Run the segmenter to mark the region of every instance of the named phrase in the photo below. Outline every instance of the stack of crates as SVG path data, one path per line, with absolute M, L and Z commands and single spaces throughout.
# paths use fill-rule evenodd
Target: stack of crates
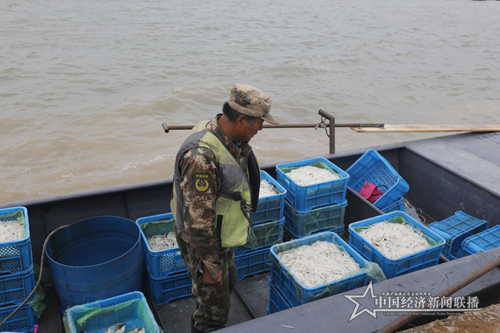
M 314 158 L 297 162 L 293 162 L 279 165 L 276 168 L 278 181 L 287 191 L 284 213 L 285 217 L 285 233 L 290 235 L 287 239 L 293 238 L 298 239 L 320 231 L 331 231 L 342 234 L 344 227 L 344 219 L 345 209 L 347 205 L 346 194 L 347 185 L 350 177 L 350 175 L 325 158 Z M 314 166 L 329 170 L 330 172 L 338 174 L 339 179 L 306 186 L 299 186 L 289 177 L 287 173 L 294 169 L 306 166 Z
M 192 283 L 181 255 L 178 247 L 153 252 L 146 238 L 156 235 L 162 235 L 168 232 L 173 232 L 175 221 L 171 212 L 137 219 L 136 223 L 141 227 L 141 233 L 143 253 L 147 272 L 147 283 L 153 300 L 156 305 L 160 305 L 165 304 L 172 300 L 191 295 L 191 287 Z
M 388 279 L 437 265 L 446 242 L 443 238 L 420 222 L 403 212 L 397 211 L 389 213 L 349 224 L 349 245 L 359 253 L 367 260 L 379 265 Z M 391 259 L 386 256 L 376 247 L 363 237 L 358 231 L 371 226 L 374 224 L 385 221 L 392 223 L 396 223 L 402 216 L 412 227 L 418 231 L 434 244 L 430 247 L 396 259 Z
M 442 221 L 431 223 L 428 227 L 446 240 L 446 242 L 443 253 L 446 258 L 453 260 L 457 258 L 462 243 L 466 238 L 484 231 L 488 228 L 488 221 L 479 219 L 469 215 L 461 211 L 457 211 L 454 215 Z
M 361 156 L 347 171 L 350 176 L 348 185 L 358 194 L 366 182 L 376 185 L 383 194 L 378 200 L 373 203 L 376 207 L 380 209 L 385 213 L 396 211 L 404 211 L 404 202 L 403 195 L 407 193 L 409 189 L 409 185 L 405 181 L 384 157 L 381 156 L 377 151 L 370 149 Z
M 279 257 L 279 253 L 304 245 L 311 245 L 318 241 L 324 241 L 331 242 L 349 255 L 359 264 L 362 269 L 366 268 L 367 262 L 338 235 L 332 232 L 321 232 L 303 238 L 276 245 L 271 248 L 271 276 L 269 280 L 269 287 L 270 291 L 269 302 L 267 309 L 268 314 L 274 313 L 327 297 L 340 293 L 365 286 L 369 283 L 370 278 L 365 270 L 316 287 L 312 288 L 305 287 L 293 274 Z
M 257 212 L 251 213 L 251 218 L 253 225 L 253 233 L 256 237 L 247 246 L 234 247 L 234 258 L 236 267 L 238 271 L 238 280 L 254 274 L 270 270 L 270 263 L 269 251 L 271 246 L 282 242 L 283 238 L 284 222 L 284 203 L 286 194 L 286 190 L 274 179 L 266 171 L 261 171 L 261 178 L 270 184 L 277 193 L 270 196 L 260 198 Z
M 29 227 L 28 213 L 26 207 L 14 207 L 0 210 L 0 223 L 19 223 L 23 226 L 25 237 L 19 240 L 0 243 L 0 322 L 2 321 L 22 303 L 35 287 L 32 252 Z M 0 327 L 0 332 L 8 331 L 17 332 L 28 332 L 33 330 L 34 325 L 38 323 L 38 319 L 35 315 L 31 306 L 26 303 L 11 317 Z M 28 303 L 36 297 L 34 292 Z
M 500 224 L 473 235 L 466 238 L 462 242 L 458 253 L 457 258 L 468 256 L 479 252 L 483 252 L 489 250 L 500 247 Z

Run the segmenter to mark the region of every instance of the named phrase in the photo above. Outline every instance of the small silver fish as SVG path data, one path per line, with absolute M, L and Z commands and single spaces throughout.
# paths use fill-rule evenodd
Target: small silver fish
M 124 333 L 125 331 L 126 324 L 124 323 L 116 323 L 118 324 L 114 324 L 104 331 L 104 333 Z
M 145 333 L 146 332 L 144 327 L 142 328 L 137 332 L 140 333 Z
M 135 329 L 125 332 L 126 333 L 138 333 L 139 332 L 139 328 L 135 328 Z

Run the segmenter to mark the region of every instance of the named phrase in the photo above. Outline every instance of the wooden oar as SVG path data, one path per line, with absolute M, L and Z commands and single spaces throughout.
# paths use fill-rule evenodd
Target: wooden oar
M 485 132 L 500 131 L 500 124 L 468 124 L 446 125 L 414 125 L 406 124 L 396 125 L 384 124 L 384 127 L 366 127 L 362 126 L 358 127 L 351 127 L 352 130 L 356 132 L 366 133 L 395 132 Z

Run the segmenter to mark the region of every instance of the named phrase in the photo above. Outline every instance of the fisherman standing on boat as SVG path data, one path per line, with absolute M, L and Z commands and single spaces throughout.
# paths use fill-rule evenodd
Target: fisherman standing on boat
M 234 261 L 233 247 L 244 245 L 248 240 L 252 225 L 250 213 L 257 210 L 260 185 L 260 168 L 248 142 L 262 127 L 263 121 L 278 125 L 277 119 L 270 115 L 271 99 L 262 91 L 247 85 L 237 84 L 232 87 L 229 100 L 223 104 L 223 114 L 218 114 L 214 119 L 200 122 L 193 129 L 176 156 L 174 176 L 174 187 L 171 210 L 177 220 L 174 229 L 180 251 L 192 281 L 192 292 L 197 302 L 197 308 L 192 317 L 191 332 L 209 332 L 220 328 L 227 322 L 230 306 L 230 295 L 237 281 L 237 271 Z

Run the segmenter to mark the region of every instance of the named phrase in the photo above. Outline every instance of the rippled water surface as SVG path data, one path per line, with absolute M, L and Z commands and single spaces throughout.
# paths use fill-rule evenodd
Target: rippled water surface
M 314 123 L 319 121 L 318 110 L 323 109 L 335 115 L 337 122 L 378 122 L 392 124 L 500 123 L 499 103 L 500 97 L 500 2 L 460 0 L 380 1 L 327 0 L 295 1 L 162 1 L 94 0 L 80 1 L 0 0 L 0 174 L 2 179 L 0 202 L 5 203 L 124 184 L 171 177 L 175 152 L 186 136 L 186 130 L 163 134 L 161 122 L 172 125 L 191 124 L 219 113 L 233 83 L 246 83 L 264 90 L 273 100 L 272 113 L 283 123 Z M 324 132 L 311 129 L 287 130 L 265 130 L 251 140 L 261 163 L 328 153 L 328 142 Z M 360 134 L 347 129 L 337 129 L 337 151 L 429 137 L 434 134 Z

